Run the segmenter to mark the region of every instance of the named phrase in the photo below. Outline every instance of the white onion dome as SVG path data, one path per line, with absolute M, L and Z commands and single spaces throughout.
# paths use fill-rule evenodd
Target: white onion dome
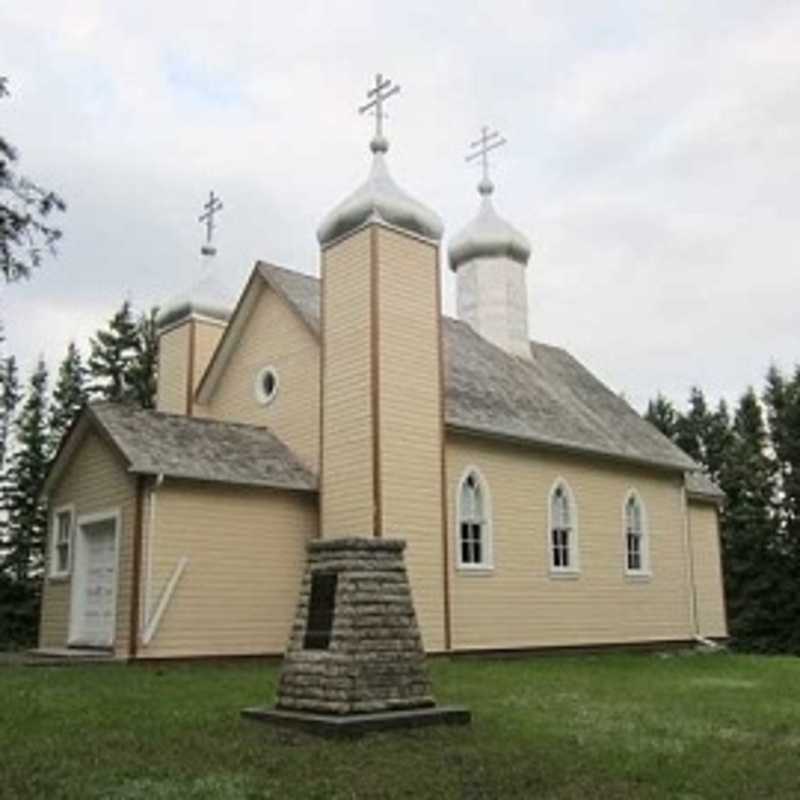
M 160 330 L 189 317 L 202 317 L 226 323 L 231 316 L 235 303 L 232 293 L 214 275 L 209 273 L 202 278 L 188 291 L 170 300 L 161 307 L 156 319 L 156 327 Z
M 476 217 L 465 226 L 451 241 L 448 248 L 450 268 L 455 272 L 462 264 L 477 258 L 508 258 L 526 266 L 531 253 L 531 246 L 527 237 L 498 215 L 490 198 L 495 186 L 485 177 L 478 186 L 478 190 L 482 197 L 480 208 Z
M 404 192 L 395 182 L 389 173 L 384 154 L 388 148 L 388 143 L 384 137 L 377 137 L 372 141 L 373 161 L 368 178 L 364 183 L 330 212 L 318 227 L 317 238 L 323 246 L 371 221 L 379 221 L 437 242 L 441 239 L 444 227 L 440 217 L 433 211 Z

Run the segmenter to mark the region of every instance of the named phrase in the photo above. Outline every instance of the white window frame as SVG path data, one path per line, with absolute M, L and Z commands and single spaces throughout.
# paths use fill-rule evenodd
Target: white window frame
M 277 398 L 280 388 L 280 382 L 278 370 L 274 365 L 266 365 L 260 369 L 257 373 L 254 384 L 254 392 L 256 400 L 259 404 L 265 407 L 273 403 Z M 264 390 L 263 383 L 264 377 L 271 372 L 274 377 L 274 388 L 271 394 L 267 394 Z
M 118 608 L 118 595 L 120 575 L 120 542 L 122 534 L 122 514 L 119 506 L 98 512 L 83 514 L 75 518 L 73 528 L 73 564 L 80 553 L 82 558 L 85 545 L 85 535 L 83 528 L 96 523 L 113 519 L 115 524 L 114 580 L 112 590 L 112 604 L 114 611 L 114 621 L 109 648 L 113 649 L 116 643 Z M 68 646 L 80 646 L 84 644 L 81 636 L 83 632 L 80 628 L 79 621 L 83 611 L 84 595 L 87 577 L 85 563 L 81 562 L 81 568 L 74 571 L 70 602 L 70 617 L 68 629 Z
M 456 488 L 455 542 L 456 556 L 455 561 L 458 571 L 467 574 L 490 574 L 494 568 L 493 523 L 492 501 L 488 483 L 480 470 L 475 466 L 469 466 L 463 472 Z M 482 561 L 478 563 L 466 563 L 462 560 L 461 537 L 461 530 L 462 514 L 461 503 L 462 487 L 470 475 L 474 476 L 481 490 L 484 510 L 484 520 L 481 527 Z
M 622 529 L 623 551 L 623 563 L 624 573 L 627 577 L 648 579 L 652 575 L 650 545 L 650 534 L 646 506 L 640 493 L 636 489 L 632 488 L 625 493 L 622 506 Z M 628 544 L 627 511 L 628 505 L 631 499 L 635 500 L 639 507 L 641 523 L 641 558 L 642 566 L 638 569 L 631 569 L 628 565 Z
M 74 552 L 76 517 L 74 504 L 65 504 L 53 509 L 51 520 L 51 537 L 49 553 L 49 578 L 62 579 L 71 576 Z M 58 570 L 58 556 L 59 534 L 58 521 L 61 514 L 69 514 L 70 520 L 67 553 L 67 567 L 63 570 Z
M 546 553 L 549 575 L 554 578 L 576 578 L 581 574 L 580 557 L 580 545 L 578 508 L 574 493 L 569 484 L 563 477 L 559 476 L 553 483 L 548 494 L 547 509 Z M 553 498 L 559 487 L 563 490 L 569 506 L 571 521 L 568 543 L 569 561 L 569 566 L 556 566 L 553 562 Z

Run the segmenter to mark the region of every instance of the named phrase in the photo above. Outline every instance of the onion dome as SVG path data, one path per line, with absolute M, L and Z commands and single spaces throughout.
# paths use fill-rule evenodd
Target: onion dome
M 482 198 L 478 215 L 470 222 L 451 240 L 448 250 L 450 267 L 454 272 L 461 265 L 474 259 L 485 258 L 507 258 L 526 266 L 531 253 L 531 246 L 527 237 L 498 215 L 491 200 L 494 184 L 485 176 L 478 186 L 478 191 Z
M 235 303 L 231 292 L 212 273 L 208 273 L 188 291 L 172 299 L 163 305 L 158 314 L 156 321 L 157 328 L 161 330 L 187 318 L 200 317 L 226 323 L 231 316 Z
M 395 182 L 389 173 L 385 158 L 389 143 L 383 136 L 376 136 L 372 141 L 373 161 L 367 180 L 328 214 L 318 228 L 317 237 L 322 246 L 331 242 L 369 222 L 378 221 L 428 239 L 439 241 L 443 233 L 443 223 L 436 213 L 404 192 Z

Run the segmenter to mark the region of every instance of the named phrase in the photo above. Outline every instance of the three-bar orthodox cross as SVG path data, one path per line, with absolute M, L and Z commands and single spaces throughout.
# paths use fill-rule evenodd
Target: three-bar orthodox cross
M 223 209 L 223 205 L 221 200 L 211 189 L 208 201 L 202 207 L 206 210 L 198 217 L 198 221 L 204 224 L 206 228 L 206 243 L 201 249 L 202 255 L 214 255 L 216 251 L 212 244 L 213 233 L 215 228 L 214 216 Z
M 480 158 L 482 166 L 482 179 L 479 185 L 479 191 L 482 194 L 490 194 L 494 187 L 489 176 L 489 168 L 488 153 L 506 144 L 506 139 L 501 137 L 498 131 L 491 131 L 487 126 L 483 126 L 481 130 L 481 135 L 479 139 L 470 143 L 470 152 L 466 157 L 467 163 Z
M 400 91 L 400 86 L 392 84 L 391 79 L 385 78 L 379 72 L 375 78 L 375 86 L 367 92 L 368 102 L 358 109 L 361 114 L 373 108 L 376 122 L 375 133 L 371 143 L 371 149 L 375 152 L 385 152 L 388 148 L 388 142 L 383 133 L 383 120 L 387 116 L 384 110 L 384 102 L 390 97 Z

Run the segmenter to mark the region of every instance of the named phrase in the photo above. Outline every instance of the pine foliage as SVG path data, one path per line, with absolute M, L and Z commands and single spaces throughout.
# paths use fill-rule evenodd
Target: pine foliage
M 53 392 L 50 409 L 49 432 L 51 453 L 56 451 L 64 435 L 88 400 L 87 373 L 80 352 L 74 342 L 70 342 L 65 356 L 60 366 Z
M 139 345 L 136 323 L 133 316 L 130 302 L 126 300 L 110 320 L 107 329 L 99 330 L 90 342 L 91 352 L 89 363 L 92 382 L 89 390 L 94 398 L 117 402 L 131 402 L 135 396 L 131 384 L 131 366 L 137 356 Z

